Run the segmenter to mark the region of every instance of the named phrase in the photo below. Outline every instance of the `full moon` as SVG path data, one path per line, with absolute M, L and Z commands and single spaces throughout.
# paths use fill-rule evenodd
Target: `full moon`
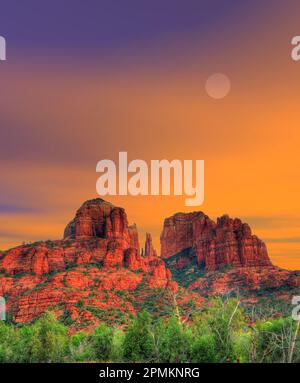
M 206 91 L 209 96 L 215 99 L 221 99 L 225 97 L 229 92 L 231 87 L 231 83 L 228 77 L 225 75 L 221 73 L 215 73 L 208 77 L 205 86 Z

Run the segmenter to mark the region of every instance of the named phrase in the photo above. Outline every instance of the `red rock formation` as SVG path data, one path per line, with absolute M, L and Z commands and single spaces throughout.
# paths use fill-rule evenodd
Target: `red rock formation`
M 146 238 L 145 242 L 144 253 L 143 253 L 145 257 L 156 257 L 157 255 L 156 251 L 153 246 L 152 241 L 152 237 L 150 233 L 146 233 Z
M 67 225 L 64 234 L 64 239 L 90 239 L 95 237 L 108 239 L 113 238 L 121 238 L 130 241 L 128 227 L 127 217 L 124 209 L 122 208 L 116 207 L 100 198 L 87 201 L 77 210 L 75 218 Z
M 139 254 L 139 241 L 138 232 L 136 224 L 134 224 L 128 227 L 128 228 L 130 240 L 130 247 L 136 249 Z
M 141 262 L 142 257 L 138 254 L 137 250 L 133 248 L 131 248 L 127 250 L 125 256 L 125 266 L 132 270 L 138 270 L 142 268 L 142 260 Z
M 84 203 L 77 212 L 75 217 L 66 227 L 63 240 L 51 241 L 45 241 L 24 245 L 0 254 L 0 295 L 8 296 L 8 310 L 12 313 L 15 322 L 22 323 L 30 321 L 49 309 L 54 309 L 59 316 L 68 311 L 70 317 L 80 326 L 97 325 L 99 321 L 93 312 L 78 308 L 77 304 L 79 300 L 89 307 L 103 310 L 116 309 L 128 313 L 137 312 L 130 302 L 145 298 L 155 288 L 166 288 L 170 285 L 172 289 L 176 289 L 177 283 L 171 281 L 171 274 L 162 259 L 158 258 L 152 246 L 151 236 L 147 234 L 146 247 L 147 256 L 141 256 L 139 249 L 138 231 L 136 225 L 128 226 L 127 216 L 124 210 L 100 199 L 95 199 Z M 135 295 L 135 290 L 140 283 L 144 283 L 147 293 L 143 293 L 141 297 Z M 125 290 L 129 300 L 120 298 L 115 292 L 121 290 Z
M 189 256 L 195 257 L 198 264 L 204 267 L 208 270 L 216 270 L 223 266 L 230 265 L 238 267 L 261 266 L 271 266 L 266 247 L 262 241 L 252 234 L 250 227 L 239 219 L 232 219 L 225 215 L 217 219 L 217 224 L 202 212 L 195 212 L 185 214 L 179 213 L 165 220 L 162 234 L 161 235 L 161 257 L 168 258 L 183 251 L 188 249 Z
M 142 306 L 145 299 L 154 300 L 161 290 L 167 289 L 175 293 L 179 290 L 181 303 L 188 302 L 192 299 L 201 304 L 207 291 L 213 293 L 224 292 L 239 286 L 251 289 L 269 286 L 279 288 L 281 294 L 283 290 L 293 292 L 300 286 L 299 273 L 281 270 L 271 266 L 264 243 L 252 234 L 249 226 L 238 219 L 231 219 L 227 216 L 220 217 L 215 223 L 202 213 L 177 214 L 165 220 L 164 229 L 161 237 L 162 251 L 162 258 L 157 256 L 152 244 L 151 234 L 146 234 L 145 252 L 140 254 L 138 233 L 136 225 L 128 226 L 127 216 L 124 210 L 100 199 L 95 199 L 84 203 L 66 228 L 63 240 L 39 242 L 22 246 L 0 253 L 0 296 L 7 296 L 7 307 L 15 322 L 22 323 L 31 321 L 49 309 L 54 310 L 58 316 L 68 315 L 75 322 L 74 327 L 90 329 L 104 320 L 103 316 L 109 315 L 109 321 L 113 321 L 116 317 L 114 313 L 135 314 Z M 178 281 L 186 281 L 192 292 L 181 287 L 174 281 L 166 262 L 172 268 L 175 261 L 176 275 L 181 268 Z M 199 271 L 196 264 L 205 266 L 207 272 L 205 276 L 196 279 L 191 273 Z M 236 266 L 225 272 L 213 272 L 224 265 Z M 164 259 L 181 252 L 182 254 L 166 261 Z
M 242 267 L 232 268 L 222 272 L 207 272 L 204 276 L 199 278 L 192 282 L 189 286 L 190 289 L 198 291 L 203 296 L 211 296 L 228 293 L 232 291 L 238 291 L 244 295 L 252 298 L 252 303 L 260 299 L 261 295 L 255 293 L 267 287 L 268 293 L 264 296 L 267 298 L 272 295 L 272 289 L 274 289 L 274 295 L 282 298 L 287 297 L 286 301 L 291 302 L 292 296 L 296 293 L 297 289 L 296 288 L 300 286 L 300 272 L 285 270 L 273 266 L 271 267 Z
M 107 267 L 123 266 L 126 252 L 132 249 L 139 255 L 139 245 L 137 229 L 135 225 L 128 227 L 127 217 L 124 209 L 116 207 L 100 198 L 85 202 L 77 212 L 75 218 L 67 225 L 64 235 L 64 240 L 60 241 L 49 241 L 20 246 L 7 252 L 0 260 L 0 268 L 13 275 L 23 273 L 33 273 L 37 275 L 41 275 L 56 271 L 61 271 L 65 269 L 71 264 L 82 264 L 90 262 L 98 262 Z

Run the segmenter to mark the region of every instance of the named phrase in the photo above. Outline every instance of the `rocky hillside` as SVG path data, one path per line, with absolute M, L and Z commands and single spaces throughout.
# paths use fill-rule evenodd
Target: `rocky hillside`
M 139 310 L 150 305 L 156 307 L 157 313 L 163 313 L 173 301 L 172 293 L 179 294 L 182 307 L 192 299 L 200 304 L 202 299 L 198 295 L 178 288 L 164 262 L 153 249 L 151 236 L 147 233 L 145 247 L 141 255 L 137 229 L 135 225 L 129 227 L 125 210 L 100 199 L 86 201 L 77 212 L 75 217 L 66 227 L 63 240 L 39 242 L 20 246 L 0 254 L 0 296 L 7 297 L 7 306 L 11 319 L 17 323 L 29 322 L 49 309 L 55 311 L 58 317 L 77 328 L 93 327 L 103 321 L 122 324 Z
M 204 300 L 213 295 L 240 291 L 244 297 L 245 302 L 258 300 L 261 296 L 288 301 L 300 284 L 299 273 L 279 269 L 272 265 L 268 256 L 265 244 L 251 233 L 250 227 L 238 219 L 232 219 L 227 216 L 220 217 L 216 223 L 200 212 L 185 214 L 179 213 L 165 220 L 161 238 L 161 258 L 153 248 L 151 235 L 147 233 L 144 246 L 141 252 L 136 224 L 129 226 L 125 209 L 121 209 L 99 198 L 84 203 L 78 210 L 74 218 L 66 227 L 63 239 L 55 241 L 43 241 L 25 245 L 0 253 L 0 296 L 6 296 L 9 318 L 16 323 L 29 322 L 48 310 L 53 310 L 61 320 L 74 329 L 89 329 L 104 321 L 112 324 L 123 325 L 142 308 L 146 308 L 161 317 L 174 309 L 174 305 L 184 314 L 192 308 L 200 307 Z
M 161 256 L 165 259 L 167 266 L 171 271 L 174 279 L 182 286 L 201 295 L 201 297 L 208 298 L 217 294 L 238 295 L 242 298 L 244 304 L 267 304 L 284 307 L 288 304 L 290 309 L 292 296 L 297 295 L 300 284 L 300 272 L 283 270 L 273 265 L 269 258 L 265 244 L 257 236 L 253 235 L 248 224 L 244 223 L 238 218 L 233 219 L 226 215 L 218 218 L 216 223 L 202 212 L 185 213 L 178 213 L 165 219 L 161 238 Z

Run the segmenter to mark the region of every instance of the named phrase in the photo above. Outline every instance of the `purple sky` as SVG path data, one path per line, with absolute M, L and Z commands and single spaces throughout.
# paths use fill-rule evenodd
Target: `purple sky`
M 25 1 L 11 0 L 1 1 L 0 10 L 0 33 L 9 39 L 10 55 L 24 54 L 24 50 L 38 52 L 44 51 L 69 54 L 73 54 L 87 52 L 94 55 L 101 55 L 121 49 L 143 48 L 147 43 L 158 42 L 162 39 L 173 39 L 185 33 L 195 33 L 203 35 L 203 39 L 207 39 L 216 34 L 220 34 L 220 28 L 225 25 L 234 28 L 244 22 L 250 17 L 269 7 L 271 2 L 273 7 L 281 1 L 275 0 L 246 0 L 163 0 L 153 0 L 149 1 L 131 0 L 126 1 L 116 0 L 89 0 L 84 2 L 79 0 L 51 1 L 29 0 Z

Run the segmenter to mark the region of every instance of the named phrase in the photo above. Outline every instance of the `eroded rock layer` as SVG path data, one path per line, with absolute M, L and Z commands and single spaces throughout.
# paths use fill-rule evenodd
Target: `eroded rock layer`
M 217 219 L 216 223 L 202 212 L 195 212 L 191 213 L 179 213 L 167 218 L 164 222 L 163 230 L 161 236 L 161 254 L 162 258 L 168 258 L 188 249 L 192 257 L 195 257 L 199 266 L 203 266 L 207 270 L 216 270 L 223 266 L 230 265 L 238 267 L 263 266 L 272 266 L 268 256 L 265 244 L 256 236 L 252 234 L 249 225 L 237 218 L 233 219 L 225 215 Z

